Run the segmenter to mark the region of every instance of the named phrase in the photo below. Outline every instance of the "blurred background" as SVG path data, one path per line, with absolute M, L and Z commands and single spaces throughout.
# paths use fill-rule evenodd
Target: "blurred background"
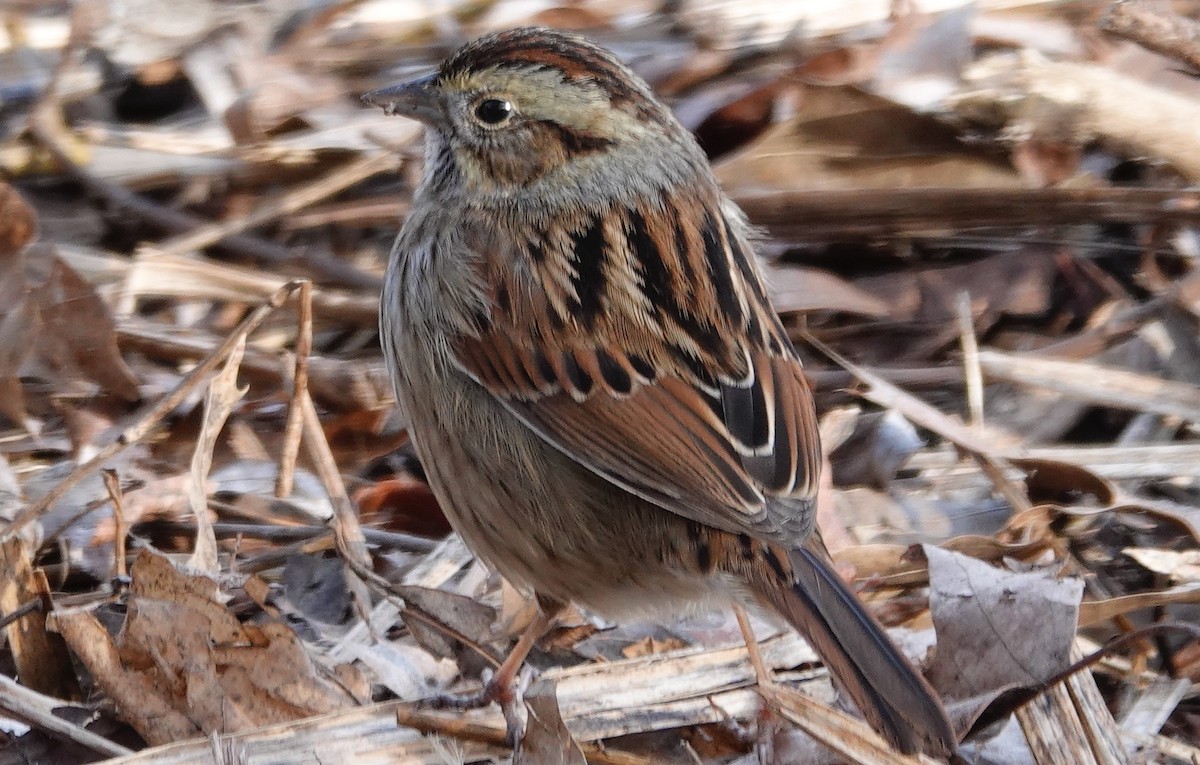
M 5 0 L 0 6 L 0 714 L 20 721 L 4 728 L 0 762 L 85 762 L 214 733 L 273 761 L 473 762 L 508 758 L 507 749 L 413 718 L 398 729 L 389 701 L 472 681 L 486 663 L 469 645 L 500 646 L 530 618 L 530 606 L 450 538 L 395 410 L 375 328 L 382 272 L 421 173 L 421 127 L 365 106 L 367 90 L 430 72 L 460 44 L 489 31 L 534 23 L 576 30 L 615 50 L 694 132 L 727 191 L 761 232 L 758 254 L 816 391 L 827 460 L 819 516 L 834 556 L 943 693 L 977 763 L 1200 761 L 1197 634 L 1168 630 L 1137 636 L 1011 719 L 999 692 L 1033 687 L 1109 639 L 1163 623 L 1194 623 L 1200 597 L 1200 3 L 1124 0 Z M 610 625 L 576 612 L 538 654 L 553 678 L 562 719 L 526 745 L 559 745 L 599 762 L 900 762 L 862 751 L 831 755 L 808 734 L 845 741 L 854 737 L 810 718 L 795 696 L 773 697 L 771 721 L 758 718 L 753 674 L 716 650 L 740 640 L 731 616 Z M 769 666 L 827 703 L 834 698 L 795 639 L 775 636 Z M 287 750 L 251 730 L 333 711 L 373 710 L 291 734 Z M 208 601 L 174 564 L 210 571 Z M 634 688 L 602 717 L 603 688 Z M 595 740 L 635 759 L 596 760 Z M 439 750 L 413 730 L 439 730 L 452 743 Z M 584 668 L 606 667 L 596 687 L 581 684 Z

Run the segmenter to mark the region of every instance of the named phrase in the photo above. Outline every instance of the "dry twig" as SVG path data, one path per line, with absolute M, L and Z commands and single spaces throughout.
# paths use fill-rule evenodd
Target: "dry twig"
M 1134 42 L 1149 50 L 1171 58 L 1185 64 L 1194 70 L 1200 71 L 1200 24 L 1176 14 L 1151 7 L 1139 0 L 1115 0 L 1099 23 L 1103 31 Z
M 275 490 L 276 497 L 285 497 L 291 494 L 293 488 L 294 472 L 303 429 L 303 399 L 308 396 L 308 371 L 313 339 L 312 320 L 312 287 L 310 282 L 305 281 L 300 284 L 298 306 L 297 337 L 295 345 L 292 381 L 292 390 L 280 453 Z

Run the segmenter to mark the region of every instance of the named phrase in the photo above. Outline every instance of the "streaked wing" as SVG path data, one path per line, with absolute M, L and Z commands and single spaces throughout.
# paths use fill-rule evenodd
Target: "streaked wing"
M 748 246 L 713 192 L 691 191 L 634 209 L 619 206 L 570 218 L 556 217 L 551 228 L 505 252 L 497 249 L 506 237 L 480 235 L 471 244 L 488 304 L 477 318 L 477 332 L 455 338 L 453 349 L 459 364 L 528 425 L 561 450 L 608 479 L 681 515 L 734 532 L 747 531 L 794 544 L 808 525 L 775 498 L 810 499 L 817 488 L 820 454 L 812 397 L 797 358 L 767 298 Z

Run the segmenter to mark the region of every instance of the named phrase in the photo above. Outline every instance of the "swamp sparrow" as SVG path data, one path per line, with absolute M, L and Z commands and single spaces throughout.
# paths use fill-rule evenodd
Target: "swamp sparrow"
M 536 593 L 542 614 L 488 685 L 486 699 L 505 695 L 528 651 L 564 605 L 572 601 L 608 616 L 749 597 L 779 613 L 810 641 L 867 720 L 899 751 L 946 755 L 957 739 L 936 696 L 833 570 L 813 525 L 821 455 L 811 392 L 794 350 L 768 299 L 743 215 L 722 193 L 698 144 L 642 81 L 610 53 L 574 35 L 530 27 L 490 35 L 462 47 L 429 77 L 369 93 L 365 100 L 426 124 L 425 172 L 391 256 L 381 306 L 382 346 L 420 458 L 446 515 L 470 548 L 514 583 Z

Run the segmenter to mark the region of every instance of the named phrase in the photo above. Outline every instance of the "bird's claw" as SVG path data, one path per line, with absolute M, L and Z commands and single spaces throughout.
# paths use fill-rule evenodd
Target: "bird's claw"
M 466 694 L 443 693 L 427 698 L 424 703 L 436 709 L 446 709 L 467 710 L 484 708 L 493 703 L 498 705 L 506 723 L 506 743 L 514 748 L 524 733 L 524 720 L 521 711 L 524 701 L 524 693 L 531 684 L 536 674 L 532 667 L 525 666 L 513 681 L 506 682 L 501 678 L 493 677 L 488 671 L 483 678 L 483 686 L 478 692 Z

